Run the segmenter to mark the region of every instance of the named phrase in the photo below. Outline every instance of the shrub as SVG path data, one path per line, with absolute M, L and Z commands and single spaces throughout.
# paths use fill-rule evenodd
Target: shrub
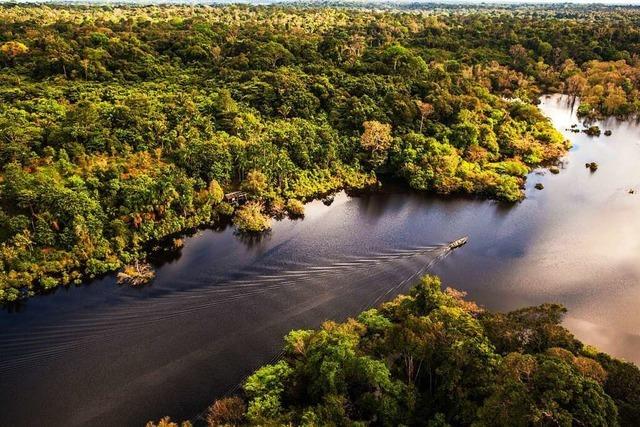
M 263 204 L 259 202 L 248 202 L 236 211 L 236 213 L 233 222 L 239 232 L 250 232 L 259 233 L 271 229 L 270 220 L 267 216 L 263 214 Z
M 160 419 L 158 423 L 156 424 L 155 422 L 151 421 L 147 422 L 146 427 L 192 427 L 192 423 L 188 421 L 184 421 L 179 424 L 171 421 L 170 417 L 165 417 L 161 419 Z
M 213 204 L 218 204 L 223 201 L 224 196 L 224 192 L 222 188 L 219 183 L 215 180 L 212 180 L 208 187 L 208 192 L 211 198 Z
M 299 200 L 297 199 L 289 199 L 286 205 L 286 209 L 291 217 L 300 217 L 304 216 L 304 212 L 305 208 L 304 204 Z
M 269 212 L 277 218 L 279 219 L 283 217 L 285 213 L 286 206 L 284 201 L 281 197 L 277 196 L 270 201 L 269 206 Z
M 242 399 L 235 397 L 230 397 L 217 400 L 209 407 L 206 420 L 208 425 L 212 427 L 223 425 L 235 425 L 240 424 L 243 420 L 246 407 Z
M 155 273 L 151 265 L 146 263 L 139 263 L 137 260 L 134 265 L 125 266 L 122 272 L 118 273 L 117 278 L 117 284 L 128 284 L 132 286 L 141 286 L 147 284 L 153 280 L 155 276 Z

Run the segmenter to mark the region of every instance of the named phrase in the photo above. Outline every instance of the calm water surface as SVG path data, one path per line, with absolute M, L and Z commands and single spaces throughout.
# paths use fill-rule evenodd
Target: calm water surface
M 512 206 L 472 199 L 442 199 L 411 193 L 385 193 L 354 198 L 339 193 L 331 207 L 318 202 L 309 203 L 305 220 L 276 222 L 271 234 L 260 241 L 240 240 L 231 229 L 201 232 L 187 240 L 180 257 L 160 267 L 153 285 L 140 289 L 117 286 L 113 277 L 29 300 L 17 310 L 0 312 L 0 426 L 140 425 L 168 414 L 177 420 L 192 417 L 218 395 L 231 392 L 253 368 L 278 356 L 282 335 L 292 328 L 315 327 L 327 319 L 341 319 L 407 290 L 418 275 L 426 271 L 441 275 L 445 283 L 467 291 L 471 298 L 492 309 L 506 310 L 549 301 L 563 302 L 571 310 L 565 324 L 582 340 L 625 359 L 640 362 L 640 145 L 640 125 L 612 120 L 599 125 L 614 132 L 612 136 L 595 138 L 564 131 L 575 145 L 556 176 L 539 170 L 528 177 L 526 201 Z M 565 97 L 543 98 L 542 109 L 562 131 L 578 121 Z M 469 244 L 450 253 L 443 249 L 442 244 L 469 234 Z M 597 161 L 600 167 L 594 174 L 585 168 L 585 162 Z M 537 182 L 545 184 L 542 191 L 533 188 Z

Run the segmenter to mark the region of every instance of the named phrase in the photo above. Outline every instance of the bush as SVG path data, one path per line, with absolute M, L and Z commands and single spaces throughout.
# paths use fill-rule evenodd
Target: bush
M 289 199 L 286 205 L 286 209 L 291 217 L 303 217 L 304 215 L 305 207 L 303 203 L 299 200 L 295 199 Z
M 219 215 L 224 216 L 230 216 L 233 214 L 234 210 L 233 206 L 231 204 L 224 202 L 222 202 L 216 206 L 216 211 Z
M 593 109 L 593 108 L 590 104 L 586 103 L 581 103 L 578 108 L 577 113 L 578 117 L 581 117 L 588 116 L 592 113 Z
M 140 286 L 150 283 L 155 277 L 155 273 L 151 265 L 146 263 L 139 263 L 137 260 L 134 265 L 125 266 L 122 272 L 118 273 L 117 278 L 117 284 L 128 284 L 132 286 Z
M 209 407 L 206 418 L 208 426 L 213 427 L 223 425 L 235 425 L 240 424 L 243 420 L 246 407 L 242 399 L 235 397 L 230 397 L 217 400 Z
M 588 129 L 584 130 L 585 133 L 590 136 L 600 136 L 601 132 L 600 128 L 598 126 L 594 125 L 595 126 L 590 126 Z
M 271 229 L 270 218 L 263 214 L 263 204 L 259 202 L 248 202 L 236 211 L 236 213 L 233 222 L 239 232 L 248 232 L 259 233 Z
M 286 207 L 284 200 L 281 197 L 277 196 L 276 197 L 272 199 L 269 203 L 269 212 L 274 216 L 279 219 L 280 219 L 284 216 Z
M 151 421 L 147 422 L 146 427 L 192 427 L 192 423 L 188 421 L 184 421 L 179 424 L 171 421 L 170 417 L 165 417 L 161 419 L 160 419 L 158 423 L 156 424 L 155 422 Z

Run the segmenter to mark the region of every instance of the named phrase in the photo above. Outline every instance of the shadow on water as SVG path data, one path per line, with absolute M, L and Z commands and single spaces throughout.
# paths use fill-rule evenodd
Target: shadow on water
M 271 231 L 267 231 L 262 233 L 239 233 L 237 232 L 233 234 L 248 247 L 251 248 L 269 241 L 271 237 Z

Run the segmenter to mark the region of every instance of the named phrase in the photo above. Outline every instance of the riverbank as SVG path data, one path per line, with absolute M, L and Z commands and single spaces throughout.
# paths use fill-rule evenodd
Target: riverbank
M 10 385 L 0 389 L 0 401 L 13 403 L 0 413 L 0 425 L 32 425 L 45 418 L 52 425 L 140 425 L 170 413 L 173 419 L 188 419 L 205 409 L 214 398 L 228 394 L 244 377 L 279 353 L 283 336 L 292 329 L 318 327 L 326 319 L 344 320 L 371 304 L 408 291 L 411 276 L 426 266 L 446 283 L 469 293 L 469 298 L 490 310 L 507 311 L 552 301 L 566 305 L 570 313 L 563 323 L 582 341 L 615 356 L 640 363 L 640 318 L 634 303 L 640 298 L 640 251 L 636 237 L 640 234 L 640 198 L 627 192 L 628 187 L 640 184 L 640 131 L 635 123 L 611 121 L 599 124 L 602 129 L 613 129 L 612 137 L 564 133 L 574 144 L 557 175 L 538 169 L 527 178 L 525 200 L 514 205 L 474 198 L 439 197 L 397 188 L 353 198 L 339 192 L 330 207 L 317 200 L 306 205 L 305 219 L 274 221 L 272 231 L 259 240 L 238 239 L 231 227 L 201 230 L 184 240 L 184 247 L 157 265 L 156 278 L 148 287 L 119 287 L 111 274 L 87 286 L 62 288 L 50 295 L 26 299 L 11 312 L 0 312 L 0 383 Z M 542 98 L 541 108 L 561 131 L 579 122 L 563 97 Z M 469 243 L 443 258 L 439 258 L 437 248 L 465 234 Z M 597 160 L 600 169 L 592 174 L 583 164 Z M 65 399 L 50 399 L 51 388 L 65 395 Z M 533 188 L 538 181 L 545 185 L 542 191 Z
M 7 34 L 0 47 L 0 131 L 7 137 L 0 150 L 0 302 L 10 302 L 130 266 L 146 256 L 146 245 L 187 229 L 217 222 L 219 216 L 231 213 L 220 197 L 239 186 L 252 200 L 277 207 L 340 188 L 361 187 L 379 171 L 400 177 L 413 189 L 439 194 L 465 193 L 514 202 L 523 199 L 522 183 L 529 170 L 559 158 L 567 149 L 565 140 L 535 107 L 538 75 L 523 75 L 523 64 L 499 64 L 496 59 L 509 58 L 503 44 L 491 44 L 474 30 L 466 36 L 477 40 L 466 47 L 438 39 L 442 48 L 426 47 L 420 35 L 432 30 L 431 23 L 413 15 L 384 14 L 389 34 L 380 40 L 369 28 L 380 17 L 364 11 L 275 7 L 129 7 L 123 4 L 110 9 L 68 6 L 10 5 L 0 8 L 0 33 Z M 257 204 L 239 227 L 263 231 L 268 227 Z M 460 25 L 459 16 L 442 13 L 436 18 L 450 22 L 448 38 L 467 25 Z M 358 38 L 356 55 L 346 59 L 343 48 Z M 552 20 L 527 21 L 538 34 Z M 531 71 L 537 70 L 539 57 L 514 46 L 526 58 L 533 59 Z M 476 47 L 485 45 L 488 50 L 477 63 Z M 478 11 L 478 17 L 493 19 L 493 15 Z M 306 25 L 321 18 L 322 27 Z M 122 25 L 122 21 L 147 24 Z M 512 42 L 510 29 L 504 39 Z M 345 35 L 339 42 L 333 34 Z

